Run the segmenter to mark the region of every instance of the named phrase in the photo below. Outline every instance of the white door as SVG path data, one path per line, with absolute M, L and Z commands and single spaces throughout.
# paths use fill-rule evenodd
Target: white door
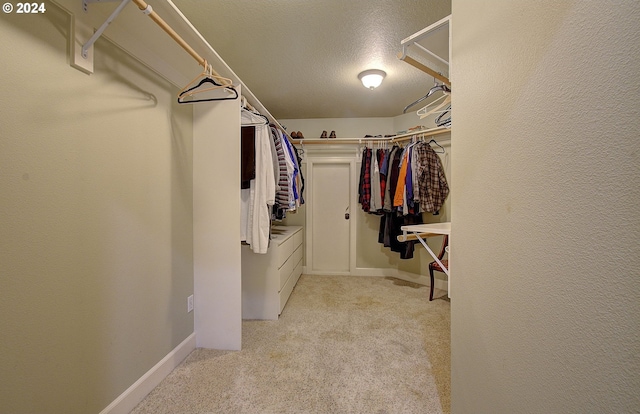
M 351 267 L 351 240 L 353 216 L 351 210 L 352 188 L 352 174 L 355 166 L 351 160 L 319 160 L 310 162 L 307 165 L 311 171 L 309 187 L 310 197 L 307 209 L 307 221 L 308 225 L 307 240 L 308 273 L 323 274 L 349 274 Z

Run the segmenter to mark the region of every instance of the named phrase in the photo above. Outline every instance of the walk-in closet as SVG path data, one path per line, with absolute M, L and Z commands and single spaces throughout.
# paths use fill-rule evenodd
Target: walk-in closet
M 447 0 L 341 1 L 50 0 L 31 3 L 4 1 L 0 22 L 0 352 L 0 414 L 293 413 L 640 413 L 639 277 L 640 179 L 637 166 L 640 149 L 640 5 L 636 2 L 535 2 Z

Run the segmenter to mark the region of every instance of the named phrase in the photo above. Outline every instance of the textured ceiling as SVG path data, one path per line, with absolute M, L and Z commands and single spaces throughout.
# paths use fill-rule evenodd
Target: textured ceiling
M 402 50 L 400 41 L 451 13 L 451 0 L 231 0 L 225 1 L 173 0 L 174 3 L 257 97 L 273 116 L 279 119 L 367 117 L 399 116 L 405 106 L 426 94 L 433 83 L 432 77 L 397 58 L 396 54 Z M 356 76 L 365 69 L 382 69 L 388 74 L 382 85 L 373 91 L 364 88 Z M 446 44 L 433 46 L 445 48 L 444 57 L 448 58 Z

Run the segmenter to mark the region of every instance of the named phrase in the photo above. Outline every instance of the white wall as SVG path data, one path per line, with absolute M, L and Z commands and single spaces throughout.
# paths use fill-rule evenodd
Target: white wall
M 195 323 L 196 343 L 197 347 L 240 351 L 242 335 L 242 299 L 241 292 L 242 266 L 241 261 L 240 218 L 240 104 L 238 99 L 219 102 L 201 103 L 194 107 L 193 138 L 193 234 Z
M 186 313 L 187 296 L 193 293 L 192 174 L 192 108 L 175 103 L 176 88 L 109 43 L 100 39 L 96 45 L 95 73 L 90 76 L 70 67 L 67 56 L 69 15 L 48 1 L 44 15 L 1 15 L 0 34 L 2 77 L 0 84 L 0 326 L 0 413 L 98 413 L 184 340 L 193 333 L 193 313 Z
M 452 134 L 452 181 L 456 184 L 452 204 L 452 413 L 623 413 L 640 412 L 640 211 L 637 206 L 640 199 L 640 114 L 640 3 L 634 1 L 614 2 L 499 1 L 485 2 L 454 0 L 452 81 L 455 124 Z

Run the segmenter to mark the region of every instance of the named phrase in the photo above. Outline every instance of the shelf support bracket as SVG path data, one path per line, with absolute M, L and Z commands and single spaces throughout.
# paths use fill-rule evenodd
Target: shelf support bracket
M 70 46 L 70 60 L 71 66 L 87 74 L 92 74 L 94 70 L 93 66 L 93 45 L 111 23 L 131 0 L 76 0 L 76 6 L 67 10 L 71 14 Z M 92 3 L 106 3 L 109 2 L 120 2 L 117 8 L 97 30 L 94 29 L 94 25 L 90 23 L 91 20 L 84 16 L 88 11 L 88 5 Z
M 88 51 L 111 23 L 115 19 L 131 0 L 122 0 L 120 4 L 101 26 L 95 32 L 87 42 L 82 46 L 81 51 L 81 56 L 86 59 L 88 55 Z M 83 0 L 83 8 L 86 13 L 88 4 L 89 3 L 111 1 L 118 1 L 116 0 Z

